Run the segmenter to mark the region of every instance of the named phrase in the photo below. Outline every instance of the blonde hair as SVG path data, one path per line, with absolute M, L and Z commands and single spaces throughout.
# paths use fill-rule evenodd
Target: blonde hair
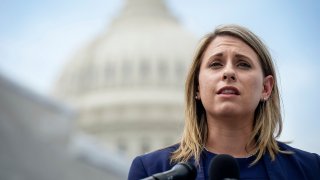
M 214 32 L 208 34 L 202 39 L 195 53 L 185 84 L 185 99 L 186 103 L 185 112 L 185 124 L 179 148 L 172 153 L 171 160 L 173 162 L 184 162 L 194 157 L 196 163 L 199 163 L 200 156 L 206 142 L 208 133 L 208 128 L 206 120 L 205 110 L 201 102 L 196 100 L 195 97 L 198 86 L 198 79 L 201 62 L 202 57 L 208 46 L 216 37 L 224 35 L 231 36 L 238 38 L 250 46 L 255 51 L 259 58 L 260 63 L 264 76 L 272 75 L 274 79 L 274 85 L 270 96 L 267 101 L 261 101 L 256 108 L 254 117 L 253 132 L 247 145 L 254 143 L 255 148 L 252 152 L 256 152 L 256 159 L 251 163 L 254 164 L 262 157 L 265 152 L 268 152 L 274 161 L 276 153 L 283 152 L 279 148 L 276 139 L 281 133 L 282 129 L 282 122 L 279 90 L 277 84 L 277 79 L 272 58 L 267 48 L 259 38 L 248 29 L 237 25 L 225 25 L 223 26 L 218 26 Z

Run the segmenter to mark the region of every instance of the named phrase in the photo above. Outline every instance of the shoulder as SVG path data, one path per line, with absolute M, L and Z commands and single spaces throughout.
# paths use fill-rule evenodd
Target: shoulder
M 279 142 L 278 144 L 280 149 L 285 151 L 289 151 L 293 153 L 291 154 L 278 153 L 277 158 L 283 166 L 284 168 L 285 166 L 287 171 L 288 171 L 292 170 L 291 174 L 295 174 L 299 173 L 300 174 L 307 179 L 315 179 L 315 177 L 320 177 L 320 157 L 317 153 L 312 153 L 290 146 L 287 144 Z
M 280 142 L 278 142 L 278 144 L 281 150 L 290 151 L 294 153 L 291 156 L 297 160 L 303 162 L 314 163 L 318 165 L 319 167 L 320 163 L 320 156 L 318 154 L 309 152 L 296 148 L 293 147 L 287 144 Z
M 137 157 L 138 158 L 139 158 L 145 163 L 149 163 L 149 162 L 154 164 L 155 162 L 160 163 L 168 162 L 170 161 L 170 157 L 172 153 L 173 152 L 177 149 L 179 145 L 177 144 L 161 149 L 148 153 L 145 154 Z
M 176 144 L 171 146 L 158 150 L 142 155 L 136 157 L 132 162 L 129 172 L 128 179 L 131 180 L 140 179 L 153 175 L 153 174 L 161 172 L 166 171 L 172 168 L 174 164 L 170 164 L 170 157 L 172 153 L 173 152 L 177 149 L 179 145 L 177 144 Z

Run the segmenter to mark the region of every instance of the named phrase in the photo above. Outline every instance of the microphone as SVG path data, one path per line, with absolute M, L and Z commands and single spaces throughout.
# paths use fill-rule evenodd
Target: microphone
M 239 166 L 236 160 L 236 159 L 229 155 L 225 154 L 222 154 L 218 155 L 211 160 L 209 167 L 209 179 L 212 180 L 238 180 L 240 177 L 240 173 Z
M 155 174 L 149 177 L 142 179 L 143 180 L 193 180 L 196 178 L 197 172 L 195 166 L 189 163 L 178 163 L 170 170 L 160 173 Z

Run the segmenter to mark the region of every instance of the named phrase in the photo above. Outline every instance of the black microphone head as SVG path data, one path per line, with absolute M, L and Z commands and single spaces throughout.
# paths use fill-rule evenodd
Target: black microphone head
M 183 162 L 179 163 L 172 168 L 172 169 L 181 172 L 177 175 L 176 175 L 175 179 L 192 180 L 194 180 L 195 179 L 197 174 L 197 170 L 195 166 L 193 164 L 186 162 Z
M 150 177 L 149 178 L 149 179 L 152 178 L 156 180 L 193 180 L 196 178 L 197 172 L 197 171 L 194 165 L 189 163 L 178 163 L 171 169 L 167 171 L 160 173 L 155 174 Z M 148 180 L 148 178 L 146 179 L 147 180 Z
M 235 179 L 239 179 L 240 177 L 239 166 L 236 160 L 236 159 L 229 155 L 225 154 L 221 154 L 219 155 L 218 155 L 211 160 L 209 167 L 209 179 L 212 180 Z

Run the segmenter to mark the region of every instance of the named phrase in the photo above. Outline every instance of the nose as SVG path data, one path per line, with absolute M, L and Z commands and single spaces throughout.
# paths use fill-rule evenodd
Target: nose
M 223 75 L 223 80 L 228 80 L 235 81 L 236 79 L 236 77 L 234 73 L 225 72 Z
M 226 68 L 224 72 L 223 73 L 222 79 L 228 81 L 236 81 L 236 75 L 232 68 Z

